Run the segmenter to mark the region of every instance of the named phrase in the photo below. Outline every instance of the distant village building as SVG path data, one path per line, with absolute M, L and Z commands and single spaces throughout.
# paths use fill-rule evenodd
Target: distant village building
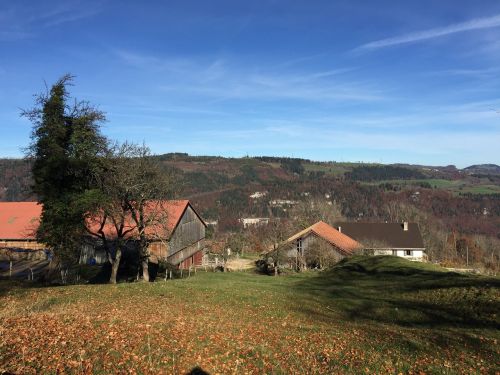
M 188 268 L 193 265 L 201 265 L 205 249 L 205 223 L 187 200 L 178 200 L 174 201 L 158 201 L 162 210 L 166 221 L 164 225 L 151 225 L 146 232 L 151 241 L 149 248 L 151 256 L 150 261 L 154 263 L 164 260 L 180 268 Z M 28 259 L 46 257 L 49 252 L 44 245 L 37 242 L 35 234 L 39 223 L 42 207 L 37 202 L 0 202 L 0 254 L 6 257 L 14 253 L 23 253 L 23 259 Z M 82 239 L 82 247 L 79 262 L 100 264 L 107 261 L 104 250 L 98 241 L 90 238 Z M 127 251 L 135 251 L 134 245 L 136 233 L 132 231 L 129 236 Z M 103 229 L 112 241 L 112 230 L 111 225 L 107 225 Z M 131 217 L 126 225 L 133 227 Z
M 262 217 L 264 218 L 242 218 L 238 220 L 243 224 L 243 227 L 246 228 L 253 226 L 257 226 L 268 225 L 270 219 L 268 218 Z
M 250 198 L 254 199 L 258 199 L 266 196 L 268 193 L 264 191 L 265 192 L 258 192 L 258 191 L 254 193 L 249 196 Z
M 269 202 L 270 206 L 274 207 L 278 207 L 289 206 L 295 205 L 299 203 L 298 201 L 282 199 L 274 199 L 276 200 L 272 200 Z

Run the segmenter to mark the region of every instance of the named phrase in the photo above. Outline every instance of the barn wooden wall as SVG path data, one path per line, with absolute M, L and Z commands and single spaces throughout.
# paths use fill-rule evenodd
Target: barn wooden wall
M 189 206 L 185 212 L 178 225 L 169 242 L 168 251 L 168 256 L 171 256 L 180 250 L 205 238 L 205 227 L 204 225 L 194 211 Z
M 189 259 L 198 252 L 204 249 L 205 229 L 204 225 L 192 208 L 188 206 L 178 225 L 167 244 L 158 240 L 150 244 L 149 249 L 151 255 L 150 260 L 154 263 L 161 259 L 167 258 L 170 263 L 175 264 L 184 265 L 188 263 L 182 261 Z M 190 260 L 196 263 L 196 260 L 203 255 L 197 255 L 197 258 Z
M 46 248 L 44 245 L 32 240 L 21 241 L 21 240 L 16 241 L 12 241 L 0 240 L 0 260 L 6 261 L 9 260 L 40 260 L 48 258 L 44 250 Z

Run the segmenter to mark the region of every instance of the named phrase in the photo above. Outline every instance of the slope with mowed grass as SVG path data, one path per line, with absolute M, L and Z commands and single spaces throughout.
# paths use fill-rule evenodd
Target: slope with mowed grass
M 357 257 L 341 262 L 331 270 L 274 277 L 248 273 L 199 273 L 188 279 L 143 284 L 85 285 L 43 288 L 5 282 L 0 285 L 0 372 L 29 373 L 81 372 L 86 373 L 186 373 L 198 367 L 210 373 L 419 373 L 494 373 L 499 371 L 498 331 L 499 321 L 497 314 L 500 306 L 499 279 L 455 274 L 432 265 L 410 262 L 394 257 Z

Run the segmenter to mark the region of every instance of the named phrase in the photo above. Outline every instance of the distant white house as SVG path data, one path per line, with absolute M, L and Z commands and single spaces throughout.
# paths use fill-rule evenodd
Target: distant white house
M 247 228 L 251 226 L 257 226 L 268 225 L 269 223 L 269 218 L 242 218 L 238 220 L 243 224 L 244 229 L 245 228 Z
M 266 196 L 267 194 L 267 192 L 260 192 L 258 191 L 254 193 L 249 196 L 250 198 L 254 199 L 258 199 Z
M 299 203 L 298 201 L 282 199 L 274 199 L 276 200 L 272 200 L 269 202 L 270 206 L 274 207 L 278 207 L 289 206 L 295 205 Z

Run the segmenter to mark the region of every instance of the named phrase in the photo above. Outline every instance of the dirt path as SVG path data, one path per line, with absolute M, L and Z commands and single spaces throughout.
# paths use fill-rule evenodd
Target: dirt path
M 226 268 L 230 271 L 238 271 L 249 270 L 255 268 L 255 260 L 250 259 L 238 258 L 232 258 L 226 262 Z

